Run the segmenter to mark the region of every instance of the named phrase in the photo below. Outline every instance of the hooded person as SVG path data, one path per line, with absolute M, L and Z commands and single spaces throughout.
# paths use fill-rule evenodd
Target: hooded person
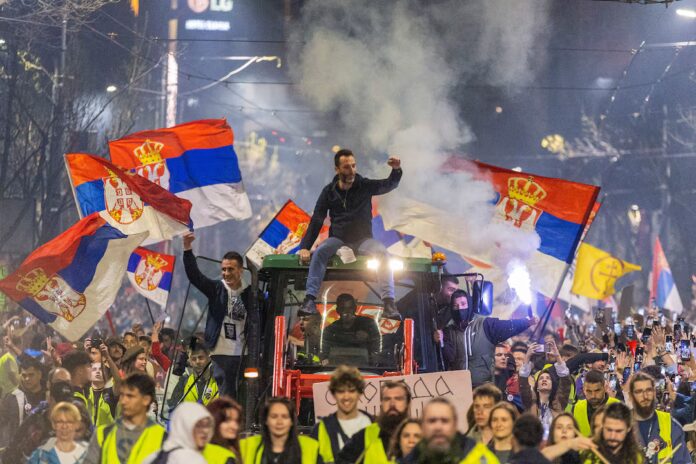
M 163 444 L 162 449 L 149 455 L 142 464 L 149 464 L 155 462 L 161 453 L 168 453 L 166 463 L 171 464 L 206 464 L 206 460 L 203 456 L 202 451 L 212 438 L 214 430 L 214 421 L 212 416 L 204 406 L 193 402 L 186 402 L 179 405 L 172 414 L 169 435 Z
M 457 290 L 452 293 L 451 300 L 451 318 L 444 327 L 443 334 L 444 341 L 443 354 L 448 370 L 470 370 L 472 379 L 472 384 L 474 388 L 486 382 L 494 382 L 495 365 L 494 358 L 496 345 L 523 332 L 538 322 L 538 317 L 519 319 L 505 320 L 474 314 L 474 309 L 465 290 Z

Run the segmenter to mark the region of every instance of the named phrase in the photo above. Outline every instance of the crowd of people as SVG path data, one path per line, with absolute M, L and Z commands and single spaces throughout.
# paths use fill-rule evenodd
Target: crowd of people
M 336 413 L 318 419 L 311 432 L 298 426 L 294 401 L 280 397 L 267 398 L 259 412 L 260 433 L 248 435 L 243 407 L 219 385 L 212 371 L 211 350 L 202 338 L 186 347 L 187 362 L 168 400 L 168 422 L 158 415 L 161 385 L 182 346 L 176 346 L 171 331 L 157 323 L 146 334 L 140 325 L 120 336 L 105 339 L 87 338 L 79 345 L 60 341 L 46 328 L 16 314 L 4 320 L 4 352 L 0 359 L 2 463 L 238 463 L 387 463 L 613 463 L 696 463 L 696 373 L 696 364 L 690 326 L 681 320 L 671 325 L 655 310 L 648 310 L 641 322 L 634 319 L 589 330 L 568 321 L 567 333 L 574 331 L 586 337 L 581 347 L 558 339 L 558 334 L 547 334 L 542 343 L 525 340 L 522 334 L 493 345 L 493 378 L 476 386 L 471 395 L 453 400 L 472 403 L 466 416 L 467 430 L 460 430 L 456 405 L 444 397 L 434 398 L 417 412 L 411 407 L 411 390 L 404 381 L 381 381 L 379 413 L 374 418 L 359 408 L 366 384 L 358 368 L 340 365 L 333 373 L 328 387 L 336 402 Z M 461 311 L 460 291 L 454 290 L 451 299 L 451 312 Z
M 359 409 L 367 385 L 359 369 L 345 364 L 334 368 L 328 387 L 336 402 L 336 412 L 316 420 L 311 431 L 299 426 L 295 402 L 283 397 L 267 397 L 258 409 L 257 430 L 244 423 L 246 414 L 237 397 L 250 322 L 259 316 L 253 309 L 251 288 L 243 282 L 243 258 L 233 251 L 222 257 L 220 281 L 201 273 L 192 250 L 194 234 L 184 236 L 184 266 L 190 282 L 209 299 L 205 329 L 185 344 L 177 343 L 175 331 L 158 321 L 148 330 L 140 324 L 106 338 L 95 332 L 76 344 L 64 341 L 48 327 L 19 310 L 2 313 L 3 350 L 0 359 L 0 443 L 3 464 L 219 463 L 288 464 L 340 463 L 589 464 L 682 464 L 696 462 L 696 332 L 681 318 L 673 324 L 655 307 L 620 319 L 615 312 L 600 309 L 589 322 L 568 318 L 562 331 L 546 333 L 542 341 L 530 338 L 529 329 L 538 325 L 537 317 L 506 320 L 476 314 L 470 297 L 455 276 L 444 275 L 433 299 L 433 343 L 438 347 L 440 370 L 468 370 L 473 389 L 454 398 L 437 397 L 416 409 L 408 383 L 386 377 L 380 381 L 378 414 L 374 417 Z M 399 158 L 389 158 L 390 178 L 377 182 L 357 175 L 353 153 L 342 149 L 335 156 L 336 177 L 322 192 L 306 239 L 298 255 L 310 265 L 306 296 L 296 313 L 305 322 L 317 317 L 316 299 L 329 257 L 346 245 L 358 252 L 387 253 L 372 237 L 369 230 L 371 197 L 395 189 L 402 174 Z M 369 346 L 369 357 L 379 357 L 378 330 L 355 319 L 356 298 L 344 293 L 337 298 L 339 319 L 326 334 L 329 345 L 356 342 Z M 401 319 L 395 300 L 393 276 L 386 271 L 378 275 L 385 318 Z M 309 251 L 327 212 L 332 218 L 331 238 L 313 254 Z M 465 417 L 459 417 L 460 406 L 469 404 Z M 171 394 L 163 395 L 164 386 L 171 383 Z

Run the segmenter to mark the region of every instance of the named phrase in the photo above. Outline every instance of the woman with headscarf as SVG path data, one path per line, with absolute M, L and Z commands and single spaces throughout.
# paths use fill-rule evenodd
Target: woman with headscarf
M 167 464 L 208 464 L 202 453 L 202 451 L 212 438 L 214 426 L 214 420 L 206 408 L 197 403 L 187 402 L 181 404 L 174 410 L 171 419 L 169 436 L 162 445 L 162 449 L 150 455 L 142 463 L 149 464 L 154 462 L 163 455 L 167 455 Z

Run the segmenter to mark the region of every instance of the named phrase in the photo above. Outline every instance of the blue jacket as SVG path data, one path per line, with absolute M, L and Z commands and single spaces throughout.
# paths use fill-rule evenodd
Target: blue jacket
M 32 454 L 26 464 L 61 464 L 55 449 L 55 438 L 50 438 L 46 443 L 35 450 Z M 81 463 L 84 459 L 86 451 L 86 447 L 84 452 L 77 462 L 77 463 Z
M 222 326 L 227 310 L 228 293 L 224 285 L 221 280 L 214 280 L 207 277 L 199 270 L 195 256 L 191 250 L 186 250 L 183 257 L 184 265 L 186 274 L 192 285 L 202 292 L 208 299 L 208 308 L 207 317 L 204 335 L 204 340 L 209 349 L 214 349 L 222 328 Z M 251 311 L 251 287 L 249 286 L 243 290 L 241 296 L 242 300 L 247 310 L 246 324 L 243 330 L 245 334 L 251 318 L 255 316 Z

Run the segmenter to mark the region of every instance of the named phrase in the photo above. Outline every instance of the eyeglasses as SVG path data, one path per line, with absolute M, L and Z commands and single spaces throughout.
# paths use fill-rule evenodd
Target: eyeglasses
M 76 423 L 76 421 L 75 421 L 56 420 L 52 421 L 53 426 L 56 427 L 72 425 Z

